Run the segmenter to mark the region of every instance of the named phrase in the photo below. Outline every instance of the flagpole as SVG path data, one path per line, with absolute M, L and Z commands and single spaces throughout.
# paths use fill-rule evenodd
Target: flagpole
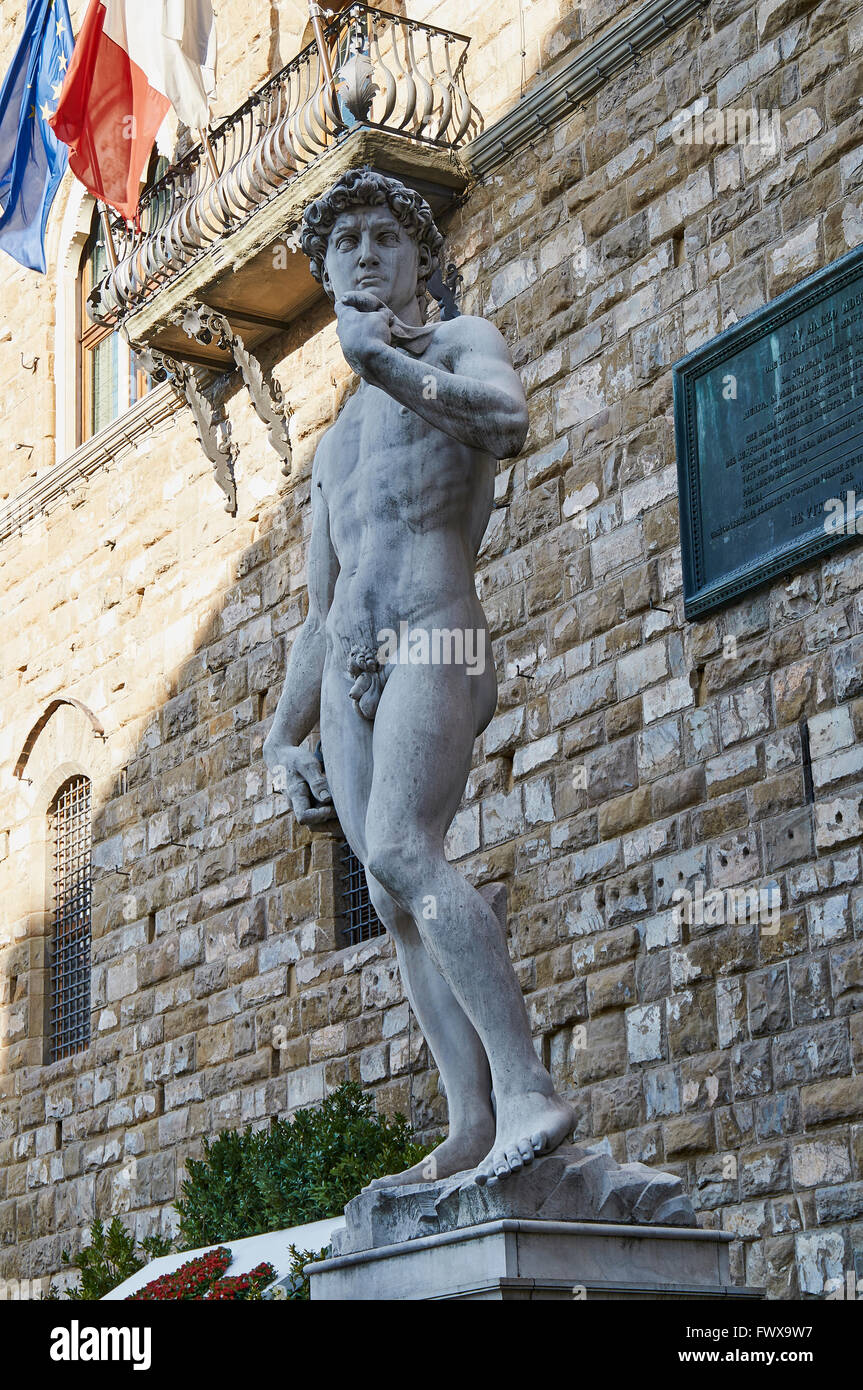
M 316 0 L 309 0 L 309 12 L 321 65 L 327 85 L 332 93 L 334 89 L 334 80 L 328 51 L 325 41 L 320 17 L 326 13 Z
M 106 251 L 111 269 L 116 269 L 118 262 L 107 205 L 103 202 L 99 202 L 100 215 L 105 239 Z
M 210 142 L 208 133 L 205 128 L 201 128 L 198 132 L 207 161 L 213 181 L 216 182 L 219 176 L 218 169 L 213 149 Z

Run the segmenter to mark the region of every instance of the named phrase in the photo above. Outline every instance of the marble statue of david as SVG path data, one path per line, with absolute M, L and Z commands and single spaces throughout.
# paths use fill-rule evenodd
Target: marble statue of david
M 299 822 L 321 823 L 335 810 L 348 841 L 365 868 L 372 904 L 394 940 L 404 986 L 442 1077 L 449 1106 L 449 1136 L 422 1165 L 376 1182 L 385 1186 L 470 1171 L 479 1182 L 503 1178 L 564 1142 L 575 1119 L 535 1054 L 522 995 L 500 926 L 487 902 L 445 858 L 444 839 L 464 792 L 475 741 L 496 710 L 497 684 L 486 620 L 475 589 L 474 566 L 492 506 L 496 460 L 520 453 L 529 426 L 524 392 L 500 332 L 487 320 L 467 315 L 433 325 L 424 324 L 425 288 L 443 244 L 425 200 L 396 180 L 358 167 L 350 170 L 305 211 L 301 243 L 336 310 L 340 348 L 361 382 L 317 448 L 313 465 L 307 618 L 290 651 L 283 691 L 263 751 L 268 768 L 280 775 Z M 318 719 L 326 776 L 305 741 Z

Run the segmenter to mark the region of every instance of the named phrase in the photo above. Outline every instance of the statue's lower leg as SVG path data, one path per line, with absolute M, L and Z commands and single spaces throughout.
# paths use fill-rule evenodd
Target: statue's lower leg
M 371 1188 L 442 1179 L 476 1167 L 487 1152 L 495 1134 L 495 1121 L 491 1101 L 491 1079 L 487 1059 L 479 1038 L 427 951 L 411 917 L 398 906 L 378 882 L 369 877 L 369 889 L 374 908 L 393 937 L 405 991 L 439 1071 L 446 1092 L 449 1114 L 449 1134 L 431 1154 L 405 1171 L 372 1180 Z
M 494 1137 L 476 1164 L 481 1182 L 506 1176 L 531 1161 L 536 1154 L 550 1152 L 571 1134 L 575 1117 L 571 1106 L 555 1094 L 552 1080 L 535 1053 L 523 998 L 496 917 L 481 895 L 431 845 L 414 854 L 404 845 L 397 851 L 370 856 L 380 869 L 377 876 L 416 923 L 425 948 L 475 1031 L 488 1060 L 496 1106 Z M 423 917 L 423 904 L 434 902 L 436 917 Z M 464 1062 L 454 1058 L 455 1074 L 464 1074 Z

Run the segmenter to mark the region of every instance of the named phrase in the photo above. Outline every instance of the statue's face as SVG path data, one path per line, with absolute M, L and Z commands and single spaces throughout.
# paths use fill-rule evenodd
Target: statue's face
M 323 285 L 337 301 L 349 292 L 363 290 L 374 294 L 398 315 L 416 301 L 418 276 L 428 271 L 431 259 L 427 248 L 421 247 L 388 208 L 384 207 L 355 207 L 339 215 L 330 233 L 323 273 Z

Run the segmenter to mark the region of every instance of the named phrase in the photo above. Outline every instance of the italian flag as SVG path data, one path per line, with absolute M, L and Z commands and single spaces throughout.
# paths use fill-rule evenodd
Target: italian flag
M 194 130 L 206 127 L 209 117 L 209 99 L 215 90 L 216 36 L 211 0 L 91 0 L 66 73 L 56 110 L 49 123 L 58 138 L 70 147 L 69 167 L 90 192 L 130 220 L 136 216 L 140 184 L 159 128 L 172 104 L 180 120 Z

